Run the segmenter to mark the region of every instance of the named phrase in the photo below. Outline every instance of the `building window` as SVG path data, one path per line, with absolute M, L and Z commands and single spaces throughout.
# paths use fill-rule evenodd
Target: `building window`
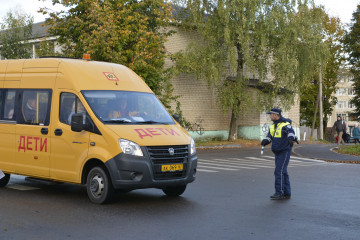
M 347 91 L 346 88 L 340 88 L 336 90 L 336 95 L 346 95 Z
M 340 116 L 342 120 L 348 121 L 347 120 L 347 114 L 345 113 L 341 114 L 338 114 L 338 116 Z
M 356 114 L 350 113 L 349 114 L 349 120 L 352 121 L 356 121 L 358 118 L 354 115 Z
M 346 101 L 338 101 L 338 102 L 336 106 L 337 109 L 342 109 L 346 108 Z
M 355 89 L 353 88 L 349 88 L 348 91 L 348 95 L 355 95 Z

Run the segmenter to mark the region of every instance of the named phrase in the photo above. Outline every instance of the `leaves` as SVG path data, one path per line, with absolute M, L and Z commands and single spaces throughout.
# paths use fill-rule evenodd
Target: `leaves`
M 323 21 L 324 29 L 324 35 L 325 43 L 328 45 L 329 57 L 326 62 L 325 67 L 322 67 L 323 86 L 322 90 L 324 122 L 324 126 L 326 126 L 327 121 L 333 110 L 333 108 L 337 101 L 337 98 L 332 94 L 335 92 L 338 81 L 338 76 L 340 68 L 344 62 L 343 51 L 341 42 L 344 36 L 344 28 L 339 18 L 337 17 L 331 17 L 322 9 L 317 9 L 323 12 L 319 14 L 324 15 Z M 319 76 L 319 67 L 315 66 L 314 67 L 312 82 L 303 87 L 301 91 L 300 114 L 302 123 L 307 126 L 312 126 L 315 108 L 316 100 L 318 94 L 319 84 L 318 86 Z M 316 129 L 319 125 L 319 119 L 318 117 L 315 125 Z
M 1 56 L 7 59 L 23 59 L 31 57 L 32 49 L 29 40 L 32 35 L 32 31 L 33 17 L 24 13 L 20 11 L 14 11 L 10 10 L 3 19 L 4 20 L 0 23 L 0 27 L 2 31 L 0 37 L 1 44 L 0 47 L 0 52 Z
M 324 66 L 328 55 L 328 44 L 323 42 L 324 33 L 323 18 L 325 17 L 321 10 L 315 8 L 311 1 L 296 1 L 286 0 L 282 1 L 270 0 L 222 0 L 215 1 L 199 0 L 179 0 L 175 3 L 187 8 L 180 15 L 183 27 L 194 26 L 197 31 L 201 33 L 201 38 L 190 46 L 185 52 L 179 53 L 174 56 L 179 70 L 185 72 L 194 72 L 198 79 L 206 81 L 218 90 L 218 100 L 226 113 L 229 109 L 236 114 L 251 109 L 258 109 L 262 110 L 270 106 L 281 105 L 287 109 L 293 104 L 295 94 L 313 78 L 314 66 L 322 62 Z M 256 95 L 257 101 L 253 101 L 249 94 L 248 87 L 250 79 L 258 81 L 260 89 L 263 83 L 271 82 L 266 89 L 266 93 L 260 92 Z
M 359 4 L 353 14 L 352 22 L 350 26 L 350 31 L 346 33 L 346 36 L 344 40 L 346 50 L 349 55 L 348 59 L 351 66 L 351 71 L 354 76 L 354 85 L 355 96 L 350 103 L 354 104 L 356 108 L 354 115 L 358 117 L 360 116 L 360 45 L 359 41 L 360 37 L 360 4 Z
M 172 94 L 172 86 L 170 81 L 171 75 L 171 71 L 164 69 L 166 53 L 164 46 L 167 37 L 172 33 L 163 29 L 168 26 L 172 18 L 171 4 L 158 0 L 146 0 L 142 1 L 132 0 L 85 0 L 81 1 L 75 0 L 53 0 L 53 4 L 60 4 L 69 8 L 68 12 L 52 12 L 48 9 L 42 9 L 44 13 L 49 11 L 51 16 L 45 23 L 50 26 L 49 31 L 50 35 L 59 36 L 57 41 L 62 45 L 62 49 L 65 56 L 77 58 L 81 58 L 84 53 L 90 53 L 93 60 L 117 63 L 127 66 L 140 75 L 160 99 L 166 107 L 170 108 L 170 101 L 177 99 Z

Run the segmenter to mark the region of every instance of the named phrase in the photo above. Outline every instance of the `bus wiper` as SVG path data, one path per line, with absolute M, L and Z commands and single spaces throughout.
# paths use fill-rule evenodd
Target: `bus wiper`
M 163 125 L 167 125 L 170 123 L 160 122 L 154 121 L 152 120 L 148 120 L 150 121 L 136 122 L 136 124 L 158 124 L 161 125 L 159 124 Z
M 114 119 L 110 120 L 104 120 L 105 123 L 133 123 L 129 120 L 117 119 Z

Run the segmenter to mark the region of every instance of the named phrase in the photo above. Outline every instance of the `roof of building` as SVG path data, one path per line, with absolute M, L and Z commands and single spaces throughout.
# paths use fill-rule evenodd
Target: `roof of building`
M 45 37 L 49 37 L 51 35 L 46 31 L 48 30 L 50 26 L 44 26 L 45 22 L 37 22 L 39 23 L 34 23 L 32 26 L 32 34 L 30 38 L 26 40 L 28 40 L 37 39 Z M 1 32 L 0 30 L 0 35 L 4 32 L 9 31 L 7 30 L 2 30 Z M 0 39 L 0 43 L 1 45 L 1 41 Z
M 50 34 L 46 31 L 48 30 L 50 26 L 44 26 L 45 22 L 41 22 L 37 23 L 34 23 L 32 27 L 33 35 L 32 33 L 31 39 L 41 38 L 44 37 L 48 37 L 49 35 Z

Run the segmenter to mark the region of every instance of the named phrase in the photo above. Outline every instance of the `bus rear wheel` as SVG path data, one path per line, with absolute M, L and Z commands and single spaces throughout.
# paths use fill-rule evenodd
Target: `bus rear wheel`
M 107 203 L 107 202 L 111 201 L 114 191 L 114 189 L 109 176 L 106 171 L 101 167 L 98 166 L 91 169 L 87 177 L 87 186 L 86 186 L 89 199 L 94 203 L 99 204 Z
M 6 174 L 6 172 L 4 177 L 0 179 L 0 187 L 5 187 L 8 183 L 10 179 L 10 174 Z

